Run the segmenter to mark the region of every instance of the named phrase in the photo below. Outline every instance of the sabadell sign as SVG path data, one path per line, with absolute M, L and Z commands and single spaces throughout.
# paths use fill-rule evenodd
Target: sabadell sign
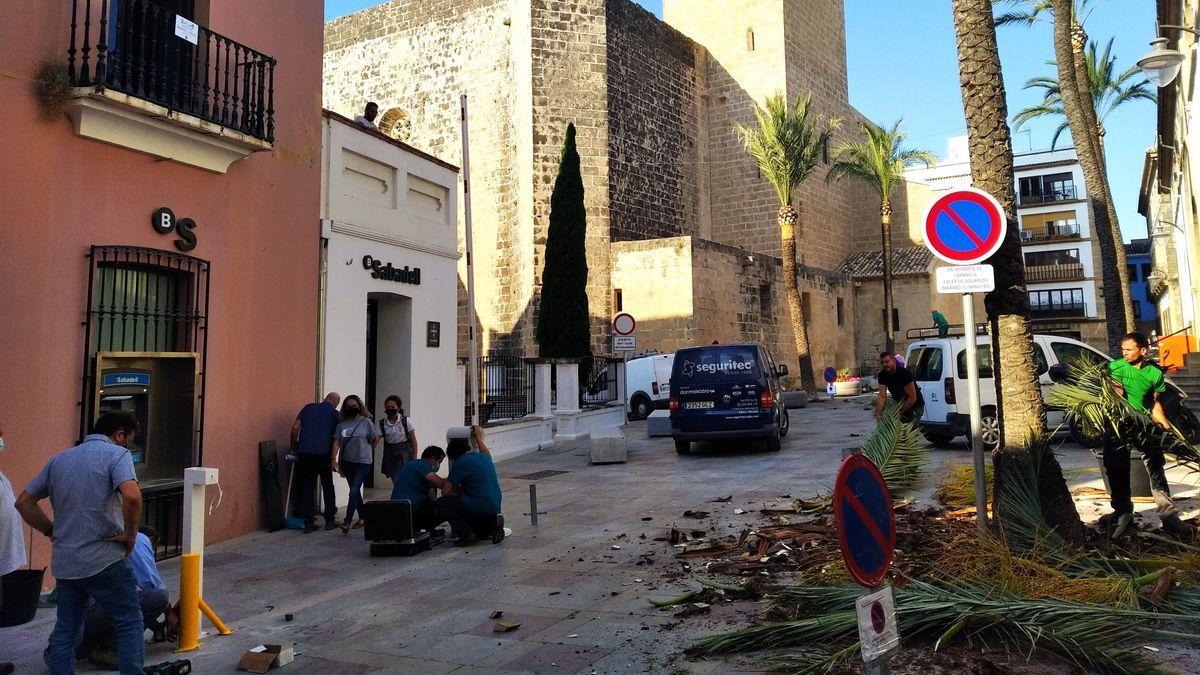
M 372 278 L 416 285 L 420 285 L 420 268 L 411 268 L 407 266 L 402 268 L 394 267 L 390 262 L 385 264 L 369 255 L 364 255 L 362 262 L 364 269 L 371 273 Z

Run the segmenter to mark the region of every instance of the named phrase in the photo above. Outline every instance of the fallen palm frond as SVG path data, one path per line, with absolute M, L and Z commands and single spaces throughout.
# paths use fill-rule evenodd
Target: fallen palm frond
M 862 445 L 861 450 L 879 469 L 893 496 L 910 491 L 920 476 L 929 453 L 926 442 L 914 423 L 899 420 L 900 404 L 889 402 L 878 425 Z
M 894 589 L 899 630 L 906 639 L 921 638 L 944 643 L 959 639 L 972 646 L 1000 646 L 1013 653 L 1028 653 L 1037 650 L 1084 669 L 1129 673 L 1166 673 L 1139 646 L 1150 640 L 1197 641 L 1196 636 L 1157 629 L 1160 620 L 1198 623 L 1200 618 L 1193 614 L 1168 614 L 1049 598 L 1028 599 L 1005 591 L 968 584 L 929 583 L 913 580 L 907 586 Z M 801 656 L 776 658 L 776 662 L 806 672 L 828 672 L 853 654 L 857 644 L 857 626 L 853 606 L 862 589 L 849 585 L 837 587 L 793 587 L 779 590 L 779 597 L 813 613 L 799 620 L 758 626 L 713 636 L 698 642 L 693 651 L 702 655 L 769 649 L 806 648 Z
M 1172 425 L 1164 430 L 1153 423 L 1149 415 L 1134 408 L 1117 390 L 1107 367 L 1082 360 L 1066 364 L 1068 381 L 1059 383 L 1051 389 L 1046 400 L 1047 404 L 1065 409 L 1069 420 L 1077 420 L 1085 436 L 1097 438 L 1112 437 L 1129 446 L 1146 449 L 1157 449 L 1175 458 L 1178 463 L 1200 472 L 1200 455 L 1179 429 Z
M 957 464 L 950 469 L 946 478 L 935 489 L 933 496 L 937 501 L 948 506 L 960 506 L 973 505 L 975 501 L 975 476 L 974 467 L 970 464 Z M 993 489 L 994 473 L 991 463 L 985 463 L 985 473 L 986 498 L 989 503 L 993 500 Z

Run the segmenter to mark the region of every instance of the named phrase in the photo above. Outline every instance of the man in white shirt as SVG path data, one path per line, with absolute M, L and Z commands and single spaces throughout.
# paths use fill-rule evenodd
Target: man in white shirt
M 27 560 L 20 515 L 15 506 L 15 497 L 10 483 L 4 474 L 0 471 L 0 577 L 22 567 Z M 14 668 L 12 663 L 0 661 L 0 673 L 12 672 Z M 0 426 L 0 453 L 4 450 L 3 430 Z M 2 588 L 4 584 L 0 583 L 0 606 L 3 606 Z
M 365 105 L 364 113 L 356 118 L 355 122 L 362 126 L 373 130 L 378 131 L 378 127 L 375 122 L 378 112 L 378 105 L 374 102 L 369 102 Z

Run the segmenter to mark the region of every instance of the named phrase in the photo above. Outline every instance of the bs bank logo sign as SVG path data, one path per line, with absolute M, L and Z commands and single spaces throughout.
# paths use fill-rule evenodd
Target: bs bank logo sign
M 735 373 L 745 371 L 750 371 L 753 367 L 753 363 L 742 361 L 734 361 L 715 363 L 696 363 L 691 361 L 685 360 L 681 372 L 686 377 L 692 377 L 695 373 L 708 374 L 718 374 Z

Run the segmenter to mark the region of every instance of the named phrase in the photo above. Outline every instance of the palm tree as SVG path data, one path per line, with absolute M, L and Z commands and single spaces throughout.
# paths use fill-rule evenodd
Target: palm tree
M 1047 13 L 1055 16 L 1053 41 L 1059 82 L 1071 85 L 1059 90 L 1063 113 L 1067 120 L 1087 187 L 1101 257 L 1107 332 L 1110 352 L 1118 352 L 1120 336 L 1135 329 L 1126 260 L 1119 224 L 1106 171 L 1100 122 L 1085 47 L 1089 43 L 1083 26 L 1091 0 L 1000 0 L 1008 4 L 1023 6 L 1022 10 L 1003 14 L 995 19 L 996 25 L 1024 24 L 1028 26 L 1042 20 L 1042 15 Z
M 795 198 L 797 189 L 821 161 L 830 138 L 840 123 L 837 119 L 825 119 L 815 115 L 811 107 L 811 95 L 798 96 L 790 107 L 783 95 L 778 93 L 767 98 L 763 106 L 755 105 L 756 126 L 734 125 L 734 129 L 743 141 L 746 149 L 758 166 L 761 175 L 773 185 L 779 201 L 778 221 L 782 243 L 782 269 L 794 338 L 799 359 L 799 377 L 805 390 L 814 392 L 815 382 L 796 268 L 796 228 L 799 223 L 801 206 Z
M 889 130 L 864 122 L 861 129 L 864 140 L 842 144 L 835 152 L 834 161 L 825 178 L 827 182 L 853 177 L 864 181 L 877 190 L 881 196 L 880 217 L 882 245 L 883 290 L 885 350 L 891 351 L 895 349 L 894 328 L 891 318 L 893 311 L 892 283 L 891 190 L 902 177 L 906 168 L 920 164 L 930 168 L 936 161 L 929 151 L 903 148 L 906 135 L 899 128 L 902 120 L 897 120 Z
M 1157 98 L 1148 81 L 1143 78 L 1140 82 L 1131 82 L 1142 73 L 1137 66 L 1132 66 L 1118 73 L 1116 69 L 1116 57 L 1111 54 L 1114 40 L 1110 37 L 1102 54 L 1097 55 L 1098 45 L 1089 39 L 1085 54 L 1086 76 L 1098 123 L 1096 134 L 1102 150 L 1105 133 L 1104 122 L 1111 112 L 1126 103 L 1139 100 L 1156 102 Z M 1043 100 L 1040 104 L 1020 111 L 1014 118 L 1016 131 L 1028 122 L 1045 117 L 1062 117 L 1061 122 L 1052 136 L 1051 147 L 1055 147 L 1061 135 L 1070 128 L 1064 109 L 1058 78 L 1044 76 L 1030 79 L 1025 85 L 1024 89 L 1043 89 Z M 1047 65 L 1057 66 L 1056 61 L 1052 60 Z
M 1017 501 L 1006 486 L 1020 484 L 1033 459 L 1025 447 L 1044 429 L 1044 411 L 1035 369 L 1027 292 L 1020 244 L 1016 229 L 1010 227 L 1000 249 L 988 260 L 995 268 L 995 289 L 984 298 L 991 329 L 992 363 L 1000 365 L 995 379 L 1001 435 L 1000 444 L 993 456 L 995 509 L 1002 526 L 1009 514 L 1016 511 Z M 1010 222 L 1015 222 L 1015 192 L 1010 131 L 1007 122 L 1007 107 L 990 0 L 952 0 L 963 104 L 966 118 L 973 185 L 991 194 L 1000 202 Z M 1050 457 L 1049 474 L 1041 473 L 1047 492 L 1043 497 L 1047 521 L 1069 539 L 1077 538 L 1082 528 L 1058 464 Z

